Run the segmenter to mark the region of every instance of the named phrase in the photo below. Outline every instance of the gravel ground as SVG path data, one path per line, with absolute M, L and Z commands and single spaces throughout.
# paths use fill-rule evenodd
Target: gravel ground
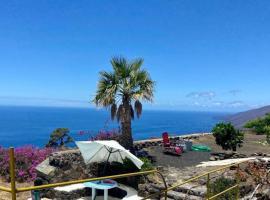
M 158 146 L 154 146 L 156 147 L 150 147 L 146 150 L 150 153 L 149 154 L 156 157 L 156 161 L 155 165 L 158 166 L 169 166 L 179 168 L 183 168 L 196 165 L 203 161 L 207 161 L 209 160 L 210 152 L 201 152 L 189 151 L 184 153 L 180 156 L 170 155 L 172 154 L 167 154 L 163 153 L 162 147 Z
M 183 168 L 191 166 L 195 166 L 204 161 L 209 161 L 210 153 L 211 152 L 197 152 L 189 151 L 184 153 L 180 156 L 177 156 L 168 154 L 164 154 L 162 150 L 162 147 L 158 146 L 153 146 L 155 147 L 150 147 L 146 149 L 148 151 L 150 155 L 155 156 L 157 161 L 155 164 L 157 166 L 169 166 L 179 168 Z M 263 152 L 264 153 L 269 153 L 270 155 L 270 145 L 264 146 L 258 143 L 261 141 L 265 140 L 266 135 L 263 135 L 245 134 L 245 139 L 242 148 L 238 148 L 236 152 L 245 154 L 249 156 L 253 153 Z M 211 135 L 204 135 L 206 136 L 202 136 L 195 140 L 193 140 L 194 145 L 195 144 L 204 144 L 209 146 L 212 148 L 212 152 L 224 152 L 224 150 L 222 150 L 220 146 L 216 145 L 215 140 L 215 138 Z

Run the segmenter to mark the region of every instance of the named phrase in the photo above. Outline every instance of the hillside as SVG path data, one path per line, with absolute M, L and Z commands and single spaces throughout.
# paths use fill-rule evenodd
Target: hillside
M 231 122 L 234 126 L 238 128 L 242 128 L 243 125 L 247 122 L 251 120 L 256 119 L 256 118 L 265 116 L 266 113 L 270 113 L 270 106 L 267 106 L 256 109 L 248 110 L 249 111 L 241 112 L 230 116 L 225 120 Z

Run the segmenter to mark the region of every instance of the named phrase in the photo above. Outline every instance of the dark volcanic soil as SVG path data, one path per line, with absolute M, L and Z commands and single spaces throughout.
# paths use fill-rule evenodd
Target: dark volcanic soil
M 180 168 L 184 168 L 186 167 L 199 165 L 198 164 L 203 161 L 209 161 L 210 153 L 208 152 L 197 152 L 189 151 L 184 153 L 180 156 L 178 156 L 167 154 L 163 154 L 162 147 L 158 146 L 146 148 L 150 155 L 155 156 L 157 161 L 155 164 L 157 166 L 168 166 Z M 249 156 L 254 153 L 260 153 L 258 152 L 266 153 L 270 154 L 270 145 L 264 146 L 258 142 L 260 141 L 264 141 L 266 136 L 264 135 L 245 134 L 245 139 L 242 147 L 237 149 L 237 152 Z M 193 140 L 193 144 L 204 144 L 209 146 L 212 148 L 212 152 L 224 152 L 220 146 L 216 145 L 215 138 L 211 135 L 200 136 L 198 139 Z
M 157 166 L 169 166 L 179 168 L 184 168 L 190 166 L 198 165 L 200 162 L 209 160 L 210 153 L 208 152 L 201 152 L 189 151 L 184 153 L 180 156 L 177 156 L 169 154 L 164 154 L 162 150 L 162 147 L 158 146 L 154 146 L 156 147 L 150 147 L 146 150 L 148 151 L 150 155 L 155 156 L 157 161 L 155 164 Z

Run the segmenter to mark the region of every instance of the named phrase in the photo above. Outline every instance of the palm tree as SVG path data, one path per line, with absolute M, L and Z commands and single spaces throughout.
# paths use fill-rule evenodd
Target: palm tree
M 142 105 L 141 100 L 145 101 L 152 102 L 153 98 L 154 87 L 155 83 L 150 77 L 149 73 L 146 70 L 140 69 L 143 64 L 143 59 L 137 59 L 130 61 L 122 57 L 113 57 L 110 62 L 113 68 L 112 72 L 101 71 L 96 93 L 93 102 L 98 106 L 109 108 L 111 112 L 111 116 L 112 120 L 117 119 L 117 121 L 121 123 L 121 136 L 120 143 L 126 148 L 132 150 L 133 146 L 133 142 L 131 126 L 131 122 L 134 118 L 134 113 L 136 113 L 138 119 L 142 113 Z

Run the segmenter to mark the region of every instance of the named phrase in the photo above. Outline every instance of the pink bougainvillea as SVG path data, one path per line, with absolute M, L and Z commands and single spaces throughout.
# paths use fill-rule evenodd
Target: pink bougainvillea
M 90 131 L 79 131 L 79 133 L 78 133 L 80 136 L 84 135 L 88 135 L 88 139 L 91 141 L 100 140 L 119 140 L 119 136 L 120 136 L 119 130 L 115 129 L 109 130 L 103 129 L 105 130 L 100 130 L 96 133 L 94 133 Z M 93 136 L 94 135 L 96 136 Z
M 114 130 L 100 130 L 97 134 L 96 136 L 90 138 L 90 140 L 94 141 L 95 140 L 118 140 L 119 138 L 119 133 L 118 131 L 113 129 Z
M 25 181 L 29 182 L 35 180 L 37 174 L 36 173 L 36 166 L 47 158 L 51 153 L 55 151 L 55 149 L 49 148 L 36 148 L 32 146 L 23 146 L 25 147 L 20 147 L 15 149 L 15 161 L 16 171 L 15 169 L 16 176 L 16 180 L 20 182 L 25 182 Z M 7 181 L 10 181 L 9 166 L 9 150 L 2 147 L 0 147 L 0 176 L 4 177 Z

